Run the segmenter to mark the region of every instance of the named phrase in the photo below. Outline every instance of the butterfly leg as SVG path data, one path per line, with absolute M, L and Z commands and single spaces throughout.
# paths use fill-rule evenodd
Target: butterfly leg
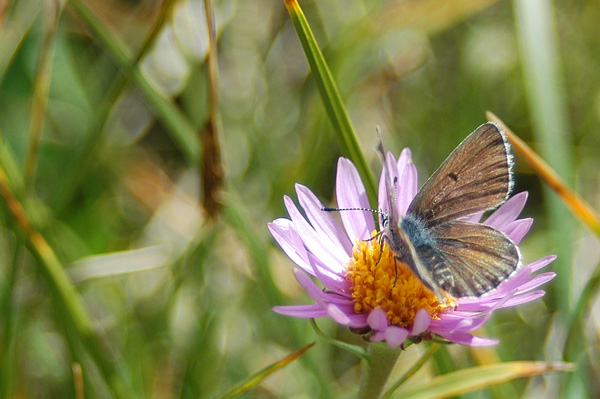
M 375 239 L 377 239 L 380 246 L 380 250 L 379 255 L 377 260 L 376 265 L 379 264 L 380 261 L 382 257 L 383 251 L 382 246 L 383 248 L 383 244 L 385 237 L 382 232 L 380 232 L 368 239 L 364 240 L 365 241 L 371 241 Z
M 395 273 L 394 282 L 389 294 L 390 295 L 390 299 L 392 298 L 393 288 L 396 286 L 398 278 L 398 269 L 397 262 L 401 259 L 396 256 L 394 256 L 394 265 Z M 373 237 L 374 238 L 378 236 L 380 236 L 380 251 L 378 259 L 376 264 L 378 264 L 381 259 L 383 252 L 383 246 L 388 239 L 384 234 L 380 233 L 378 235 Z
M 394 257 L 394 267 L 395 273 L 394 282 L 392 287 L 390 290 L 390 299 L 392 299 L 393 288 L 395 288 L 397 283 L 398 277 L 398 270 L 397 261 L 399 261 L 401 259 L 395 256 Z

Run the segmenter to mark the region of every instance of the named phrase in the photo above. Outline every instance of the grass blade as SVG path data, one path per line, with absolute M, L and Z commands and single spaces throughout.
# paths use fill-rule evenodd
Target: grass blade
M 222 121 L 220 112 L 218 68 L 218 57 L 216 31 L 214 9 L 212 0 L 205 0 L 206 19 L 209 35 L 209 49 L 207 57 L 207 68 L 210 97 L 210 117 L 206 127 L 200 134 L 200 139 L 202 143 L 202 177 L 204 198 L 203 199 L 203 205 L 210 219 L 216 219 L 221 208 L 222 202 L 223 177 L 224 173 L 221 157 L 221 151 L 219 143 L 219 135 L 222 130 Z
M 38 160 L 38 154 L 40 146 L 40 142 L 49 99 L 50 89 L 50 85 L 55 54 L 56 41 L 58 30 L 58 23 L 64 7 L 64 3 L 49 1 L 45 3 L 44 22 L 44 36 L 40 48 L 35 77 L 29 132 L 29 145 L 25 160 L 25 181 L 29 184 L 34 183 Z
M 49 287 L 53 297 L 57 302 L 57 307 L 63 310 L 64 319 L 67 324 L 64 328 L 74 332 L 96 363 L 102 374 L 108 387 L 116 397 L 135 397 L 125 377 L 127 373 L 122 363 L 115 362 L 107 356 L 106 349 L 102 345 L 95 333 L 91 318 L 84 305 L 82 299 L 67 275 L 63 265 L 52 248 L 45 239 L 34 227 L 24 208 L 14 195 L 4 170 L 0 168 L 0 195 L 3 199 L 11 216 L 15 222 L 24 233 L 32 252 L 39 259 L 40 271 Z
M 587 316 L 594 301 L 593 299 L 597 294 L 600 287 L 600 263 L 595 268 L 593 275 L 589 278 L 581 292 L 566 325 L 568 329 L 563 352 L 563 359 L 571 361 L 575 361 L 580 354 L 582 346 L 581 334 L 584 329 L 584 320 L 587 320 Z
M 440 347 L 440 344 L 434 342 L 428 349 L 409 370 L 408 370 L 396 381 L 390 387 L 384 394 L 382 398 L 386 399 L 390 398 L 395 390 L 396 390 L 425 365 L 425 364 L 435 353 Z
M 305 53 L 325 107 L 331 121 L 344 154 L 352 160 L 357 168 L 364 183 L 371 204 L 377 204 L 377 186 L 373 175 L 359 146 L 355 132 L 336 84 L 302 10 L 296 0 L 284 0 L 289 13 Z
M 185 114 L 176 106 L 174 102 L 157 92 L 133 61 L 133 57 L 123 43 L 103 25 L 88 7 L 79 0 L 74 0 L 70 3 L 95 34 L 117 64 L 124 70 L 130 73 L 133 80 L 143 92 L 156 113 L 157 117 L 171 135 L 176 144 L 190 164 L 195 165 L 200 161 L 200 150 L 195 129 Z
M 221 395 L 218 396 L 214 399 L 229 399 L 237 397 L 253 388 L 273 373 L 285 367 L 298 358 L 314 345 L 316 343 L 314 342 L 297 351 L 268 366 L 249 377 Z
M 440 398 L 459 395 L 513 380 L 519 378 L 525 378 L 556 371 L 573 371 L 573 365 L 569 363 L 521 362 L 506 362 L 502 363 L 480 366 L 448 373 L 397 392 L 392 398 L 413 399 L 419 399 Z

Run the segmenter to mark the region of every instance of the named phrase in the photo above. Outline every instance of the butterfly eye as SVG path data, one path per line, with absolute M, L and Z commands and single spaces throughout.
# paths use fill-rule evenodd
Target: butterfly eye
M 389 222 L 389 218 L 387 214 L 383 213 L 380 213 L 381 226 L 385 227 L 387 226 Z

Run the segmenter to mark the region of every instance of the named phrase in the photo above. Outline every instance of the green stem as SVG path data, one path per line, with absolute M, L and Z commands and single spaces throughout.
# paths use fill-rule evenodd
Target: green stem
M 339 348 L 355 355 L 363 360 L 370 361 L 370 356 L 364 348 L 360 346 L 337 340 L 331 337 L 326 334 L 319 328 L 314 319 L 310 319 L 311 324 L 316 333 L 329 343 L 338 347 Z
M 1 307 L 4 318 L 2 321 L 4 329 L 0 338 L 1 373 L 0 380 L 0 397 L 5 398 L 11 397 L 12 381 L 14 366 L 13 350 L 14 344 L 16 319 L 18 311 L 14 306 L 12 299 L 16 278 L 16 272 L 18 259 L 24 246 L 24 239 L 22 235 L 17 235 L 14 245 L 15 247 L 4 285 Z
M 570 361 L 576 361 L 580 354 L 582 343 L 580 334 L 582 330 L 583 320 L 588 314 L 590 306 L 594 302 L 593 298 L 597 295 L 600 287 L 600 264 L 598 264 L 595 269 L 593 274 L 587 282 L 583 289 L 573 310 L 569 317 L 567 325 L 568 329 L 567 337 L 565 341 L 563 353 L 563 359 Z
M 389 399 L 395 390 L 398 388 L 425 365 L 425 364 L 433 355 L 440 347 L 440 343 L 433 343 L 429 348 L 413 366 L 402 376 L 393 384 L 390 387 L 384 394 L 381 399 Z
M 402 350 L 400 347 L 392 349 L 386 343 L 372 343 L 368 346 L 369 360 L 365 359 L 362 362 L 362 374 L 359 391 L 357 399 L 370 399 L 379 398 L 381 395 L 391 372 Z
M 321 97 L 323 101 L 328 115 L 332 123 L 343 153 L 353 161 L 363 181 L 371 204 L 377 204 L 377 186 L 373 175 L 358 143 L 357 137 L 339 91 L 327 64 L 312 32 L 305 16 L 296 0 L 283 0 L 289 13 L 305 53 Z
M 130 85 L 131 77 L 131 71 L 139 68 L 139 63 L 156 41 L 157 35 L 167 20 L 176 0 L 168 0 L 162 3 L 158 18 L 152 26 L 148 35 L 133 58 L 131 69 L 122 68 L 121 73 L 116 76 L 97 106 L 92 118 L 89 133 L 82 136 L 82 144 L 75 147 L 75 156 L 71 158 L 65 169 L 65 174 L 57 186 L 53 207 L 57 215 L 61 214 L 72 199 L 75 192 L 87 175 L 90 167 L 97 162 L 99 150 L 102 146 L 103 136 L 110 112 L 119 97 Z
M 166 129 L 190 165 L 197 165 L 201 158 L 199 143 L 197 139 L 196 130 L 188 118 L 173 101 L 157 91 L 145 77 L 138 66 L 134 62 L 134 57 L 124 43 L 120 40 L 101 23 L 93 12 L 81 0 L 71 0 L 70 4 L 93 32 L 119 67 L 131 74 L 132 80 L 143 93 L 155 112 L 157 118 Z
M 59 315 L 67 333 L 74 332 L 72 346 L 77 345 L 77 341 L 81 342 L 83 346 L 93 359 L 114 397 L 119 398 L 135 398 L 136 396 L 130 384 L 129 373 L 124 364 L 114 361 L 95 332 L 92 320 L 79 294 L 67 274 L 63 265 L 52 248 L 45 239 L 34 227 L 26 211 L 13 193 L 4 170 L 0 167 L 0 196 L 4 201 L 8 212 L 15 223 L 15 232 L 23 231 L 27 240 L 27 244 L 33 254 L 37 259 L 40 273 L 45 279 Z
M 29 146 L 25 157 L 24 168 L 25 181 L 30 185 L 34 184 L 38 160 L 40 142 L 47 108 L 49 99 L 50 88 L 58 27 L 58 22 L 65 3 L 60 4 L 56 1 L 47 1 L 44 16 L 44 25 L 43 37 L 39 53 L 36 71 L 32 101 L 32 105 L 29 130 Z

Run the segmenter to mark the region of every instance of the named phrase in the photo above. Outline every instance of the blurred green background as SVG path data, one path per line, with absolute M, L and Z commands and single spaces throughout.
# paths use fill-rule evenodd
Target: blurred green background
M 353 396 L 360 376 L 359 360 L 319 339 L 308 322 L 273 314 L 272 305 L 311 303 L 293 277 L 292 265 L 270 237 L 265 223 L 286 216 L 282 196 L 294 195 L 294 183 L 306 184 L 327 204 L 332 204 L 336 161 L 341 152 L 283 1 L 215 1 L 221 125 L 216 125 L 224 169 L 221 211 L 211 223 L 203 209 L 202 136 L 209 133 L 210 101 L 206 59 L 209 43 L 204 1 L 75 0 L 71 2 L 22 0 L 0 2 L 0 164 L 8 177 L 9 186 L 59 258 L 81 296 L 109 360 L 137 396 L 148 398 L 209 398 L 316 339 L 318 346 L 241 397 L 305 398 Z M 485 110 L 492 110 L 547 160 L 597 210 L 600 203 L 600 7 L 599 1 L 392 0 L 376 1 L 300 1 L 343 96 L 364 153 L 377 174 L 381 166 L 375 152 L 376 126 L 381 126 L 386 147 L 396 153 L 410 146 L 422 182 L 458 143 L 485 120 Z M 577 361 L 577 372 L 521 380 L 465 395 L 469 398 L 513 397 L 582 398 L 600 396 L 599 305 L 596 295 L 588 295 L 582 325 L 572 323 L 574 305 L 600 262 L 599 240 L 575 219 L 520 158 L 516 158 L 516 192 L 527 190 L 530 194 L 523 216 L 537 219 L 521 248 L 527 262 L 553 252 L 560 256 L 549 268 L 559 273 L 542 301 L 497 312 L 481 334 L 499 338 L 501 343 L 493 349 L 443 348 L 414 380 L 479 364 L 514 360 Z M 81 363 L 86 398 L 112 397 L 91 354 L 83 351 L 76 332 L 64 322 L 66 312 L 41 271 L 40 262 L 3 201 L 0 211 L 0 380 L 3 398 L 75 398 L 80 375 L 72 364 Z M 333 336 L 356 343 L 356 336 L 324 319 L 318 325 Z M 416 360 L 429 344 L 413 345 L 401 358 L 400 370 Z M 576 348 L 565 356 L 565 337 L 574 325 Z

